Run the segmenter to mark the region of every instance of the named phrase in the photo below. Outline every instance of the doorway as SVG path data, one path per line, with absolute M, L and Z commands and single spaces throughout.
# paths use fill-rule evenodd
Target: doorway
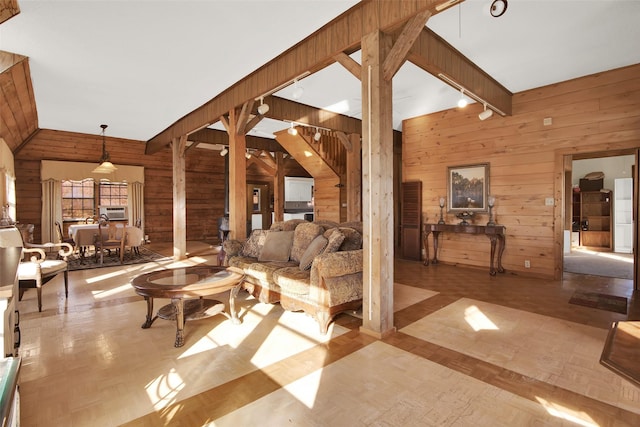
M 633 290 L 635 266 L 634 257 L 634 240 L 635 220 L 633 212 L 633 204 L 635 189 L 634 181 L 636 157 L 634 149 L 618 153 L 593 153 L 577 155 L 569 155 L 565 157 L 565 231 L 563 257 L 563 272 L 568 273 L 586 274 L 610 278 L 628 280 L 629 291 Z
M 270 187 L 268 184 L 260 183 L 247 183 L 247 220 L 250 225 L 247 230 L 261 229 L 266 230 L 270 228 L 272 221 L 272 207 L 270 204 Z

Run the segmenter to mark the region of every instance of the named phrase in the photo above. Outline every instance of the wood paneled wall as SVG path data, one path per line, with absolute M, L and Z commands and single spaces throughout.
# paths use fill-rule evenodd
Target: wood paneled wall
M 40 160 L 88 162 L 97 162 L 102 150 L 101 136 L 51 130 L 40 130 L 15 156 L 17 203 L 17 220 L 23 223 L 33 223 L 37 225 L 34 238 L 40 240 L 41 200 Z M 173 240 L 173 228 L 172 163 L 170 150 L 164 150 L 152 155 L 145 155 L 145 142 L 107 137 L 107 149 L 114 164 L 143 166 L 145 175 L 145 232 L 151 240 L 165 242 Z M 217 220 L 224 215 L 225 186 L 224 173 L 224 158 L 216 151 L 197 147 L 186 152 L 187 240 L 218 241 Z M 273 182 L 272 178 L 258 168 L 251 168 L 250 178 L 256 181 Z M 285 165 L 287 174 L 305 173 L 298 163 L 290 159 Z
M 494 116 L 482 122 L 477 118 L 483 107 L 475 103 L 462 110 L 454 109 L 406 120 L 403 124 L 403 179 L 423 181 L 423 221 L 437 222 L 439 214 L 438 198 L 446 195 L 447 167 L 490 162 L 490 194 L 496 196 L 495 220 L 508 229 L 503 264 L 508 271 L 543 277 L 559 277 L 562 259 L 563 207 L 563 156 L 580 153 L 613 151 L 640 147 L 640 64 L 514 94 L 513 115 L 509 117 Z M 483 236 L 442 235 L 439 256 L 443 262 L 488 267 L 489 240 Z M 475 223 L 486 223 L 489 217 L 485 214 L 476 216 Z M 451 213 L 446 216 L 447 224 L 460 222 Z M 545 206 L 545 198 L 554 198 L 555 206 Z M 531 269 L 525 269 L 524 260 L 530 260 Z M 544 118 L 551 119 L 552 124 L 544 125 Z

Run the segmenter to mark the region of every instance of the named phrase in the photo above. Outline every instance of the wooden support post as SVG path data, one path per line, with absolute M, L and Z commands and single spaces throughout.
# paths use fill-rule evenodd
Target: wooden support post
M 363 151 L 362 170 L 363 192 L 363 247 L 364 251 L 363 280 L 364 291 L 363 304 L 363 322 L 361 332 L 381 338 L 396 331 L 393 325 L 393 280 L 394 274 L 393 215 L 393 137 L 392 114 L 392 81 L 385 79 L 382 65 L 392 46 L 391 38 L 378 31 L 362 37 L 362 111 Z
M 274 221 L 284 221 L 284 196 L 285 198 L 284 189 L 284 156 L 282 152 L 275 152 L 276 169 L 276 173 L 274 177 Z
M 247 218 L 247 200 L 246 177 L 246 140 L 245 135 L 242 131 L 238 132 L 238 120 L 240 112 L 236 109 L 230 111 L 228 120 L 229 148 L 229 219 L 230 233 L 232 238 L 240 240 L 244 240 L 247 235 L 247 230 L 246 226 Z
M 362 149 L 361 136 L 358 134 L 351 134 L 348 136 L 350 143 L 350 149 L 347 151 L 346 162 L 347 169 L 346 184 L 347 221 L 362 221 L 362 177 L 361 173 L 362 169 Z
M 187 137 L 188 136 L 184 135 L 179 138 L 172 139 L 173 173 L 173 237 L 174 245 L 173 256 L 175 260 L 186 259 L 186 183 L 185 152 Z

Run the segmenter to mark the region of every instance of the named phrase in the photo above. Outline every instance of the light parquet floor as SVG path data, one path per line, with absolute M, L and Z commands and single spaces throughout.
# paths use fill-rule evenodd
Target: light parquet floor
M 142 298 L 134 293 L 129 283 L 134 276 L 157 268 L 215 262 L 216 254 L 208 245 L 189 241 L 190 259 L 177 264 L 168 262 L 70 272 L 70 297 L 65 301 L 61 276 L 43 287 L 43 312 L 38 314 L 34 291 L 28 291 L 20 303 L 23 359 L 20 384 L 23 426 L 189 426 L 212 425 L 221 426 L 460 425 L 488 426 L 543 425 L 640 426 L 640 389 L 597 363 L 612 320 L 638 319 L 639 303 L 633 299 L 630 281 L 568 274 L 563 281 L 546 281 L 507 274 L 490 277 L 486 271 L 445 265 L 424 267 L 420 262 L 395 261 L 395 334 L 381 341 L 359 333 L 358 313 L 339 316 L 326 337 L 319 334 L 315 322 L 301 313 L 286 313 L 277 305 L 261 304 L 242 292 L 237 304 L 243 324 L 234 326 L 222 315 L 185 324 L 186 346 L 174 349 L 175 324 L 158 319 L 149 330 L 140 329 L 146 309 Z M 628 316 L 567 303 L 576 288 L 631 297 Z M 169 245 L 152 249 L 171 252 Z

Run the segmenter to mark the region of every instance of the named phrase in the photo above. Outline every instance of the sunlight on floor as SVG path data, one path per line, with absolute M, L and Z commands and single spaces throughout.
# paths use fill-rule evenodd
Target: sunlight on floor
M 536 399 L 550 415 L 569 421 L 576 424 L 588 427 L 600 427 L 589 415 L 582 411 L 576 411 L 565 407 L 557 403 L 550 402 L 540 397 L 536 396 Z
M 282 387 L 293 396 L 292 397 L 296 399 L 308 408 L 313 409 L 321 384 L 323 369 L 319 369 L 305 376 L 304 381 L 295 381 Z
M 600 257 L 628 263 L 633 263 L 633 257 L 628 254 L 617 254 L 613 252 L 604 252 L 592 251 L 587 249 L 581 248 L 573 248 L 574 251 L 592 255 Z
M 487 330 L 497 330 L 499 329 L 477 306 L 473 305 L 466 308 L 465 311 L 465 319 L 468 324 L 472 327 L 474 331 Z
M 150 400 L 156 410 L 162 409 L 175 401 L 177 395 L 185 386 L 184 382 L 180 375 L 172 368 L 168 374 L 159 376 L 146 386 L 146 390 Z
M 108 298 L 113 296 L 122 292 L 126 292 L 131 291 L 132 288 L 130 284 L 126 284 L 112 289 L 99 290 L 95 290 L 91 291 L 94 298 L 99 299 Z

